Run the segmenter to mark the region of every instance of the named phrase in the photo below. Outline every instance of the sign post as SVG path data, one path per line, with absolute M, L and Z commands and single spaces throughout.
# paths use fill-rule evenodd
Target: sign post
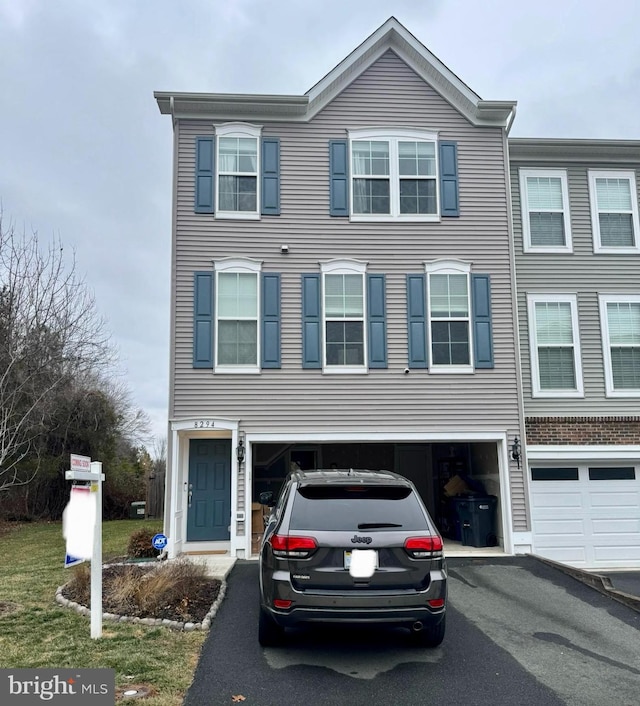
M 96 639 L 102 637 L 102 483 L 105 477 L 102 471 L 102 462 L 92 462 L 90 458 L 71 454 L 71 469 L 65 473 L 66 480 L 90 482 L 89 490 L 90 496 L 95 501 L 95 513 L 92 527 L 85 527 L 85 531 L 93 531 L 93 544 L 91 557 L 91 638 Z M 82 528 L 74 528 L 70 531 L 82 531 Z

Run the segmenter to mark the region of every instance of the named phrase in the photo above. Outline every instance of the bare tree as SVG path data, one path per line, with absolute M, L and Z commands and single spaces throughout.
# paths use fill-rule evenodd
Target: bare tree
M 39 467 L 38 440 L 46 429 L 56 391 L 64 383 L 86 374 L 108 369 L 114 362 L 114 355 L 104 321 L 97 313 L 93 296 L 83 279 L 77 275 L 74 255 L 65 260 L 62 244 L 54 241 L 42 248 L 37 233 L 18 235 L 12 225 L 4 228 L 0 212 L 0 491 L 29 482 L 37 475 Z

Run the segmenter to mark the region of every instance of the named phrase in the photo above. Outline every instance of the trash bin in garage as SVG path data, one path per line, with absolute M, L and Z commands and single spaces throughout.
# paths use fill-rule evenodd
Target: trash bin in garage
M 461 540 L 463 545 L 468 546 L 481 547 L 496 546 L 497 542 L 495 520 L 497 501 L 497 496 L 470 496 L 459 496 L 453 499 L 457 517 L 460 524 Z
M 146 501 L 136 501 L 131 503 L 130 508 L 130 512 L 129 519 L 145 519 L 146 509 Z

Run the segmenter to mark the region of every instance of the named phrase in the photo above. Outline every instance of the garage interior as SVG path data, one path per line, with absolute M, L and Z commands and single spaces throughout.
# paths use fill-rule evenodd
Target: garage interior
M 296 466 L 303 470 L 318 468 L 346 468 L 380 470 L 391 470 L 410 479 L 414 484 L 443 537 L 449 552 L 470 543 L 468 535 L 462 536 L 458 503 L 468 499 L 473 503 L 489 496 L 495 497 L 491 505 L 492 525 L 491 532 L 483 532 L 482 546 L 499 548 L 503 546 L 499 469 L 496 443 L 490 442 L 462 442 L 450 443 L 317 443 L 312 444 L 258 443 L 253 445 L 252 553 L 258 552 L 261 535 L 262 514 L 265 510 L 257 502 L 261 492 L 270 491 L 277 497 L 287 473 Z M 487 520 L 482 516 L 482 523 L 486 526 Z

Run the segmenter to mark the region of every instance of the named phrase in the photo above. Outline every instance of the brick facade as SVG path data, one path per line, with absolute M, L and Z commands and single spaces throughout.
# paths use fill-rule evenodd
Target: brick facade
M 634 416 L 622 416 L 618 417 L 532 417 L 526 419 L 527 445 L 640 445 L 640 417 Z

